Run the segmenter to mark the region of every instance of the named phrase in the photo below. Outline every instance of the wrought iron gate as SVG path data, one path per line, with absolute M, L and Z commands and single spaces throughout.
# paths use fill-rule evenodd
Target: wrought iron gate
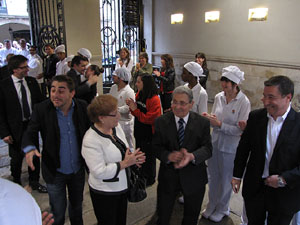
M 109 83 L 111 82 L 111 75 L 114 69 L 115 69 L 116 61 L 118 57 L 118 53 L 121 48 L 125 47 L 129 49 L 134 64 L 137 60 L 138 55 L 140 51 L 144 51 L 143 42 L 143 29 L 142 24 L 143 17 L 142 0 L 100 0 L 101 28 L 101 37 L 103 57 L 102 61 L 102 65 L 105 70 L 103 78 L 104 82 Z
M 29 12 L 31 24 L 32 38 L 32 43 L 38 47 L 39 55 L 44 56 L 46 55 L 44 51 L 44 46 L 49 43 L 55 47 L 61 44 L 66 44 L 65 22 L 64 17 L 64 7 L 63 0 L 28 0 Z

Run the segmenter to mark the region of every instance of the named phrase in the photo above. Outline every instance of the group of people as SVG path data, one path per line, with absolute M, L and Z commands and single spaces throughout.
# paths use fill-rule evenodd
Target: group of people
M 268 224 L 288 225 L 294 215 L 300 208 L 297 201 L 299 194 L 299 160 L 300 156 L 298 136 L 300 131 L 298 114 L 290 106 L 294 91 L 293 82 L 285 76 L 275 76 L 266 81 L 262 100 L 265 108 L 251 112 L 250 102 L 239 86 L 244 79 L 244 73 L 237 66 L 229 66 L 222 69 L 220 80 L 222 91 L 216 95 L 211 113 L 207 112 L 207 96 L 205 83 L 209 72 L 207 68 L 205 54 L 196 53 L 195 61 L 186 63 L 183 67 L 182 79 L 186 84 L 175 88 L 175 70 L 172 56 L 166 53 L 161 56 L 161 69 L 154 72 L 145 52 L 140 54 L 138 63 L 134 66 L 128 49 L 122 48 L 112 77 L 114 84 L 107 95 L 95 96 L 97 77 L 101 72 L 99 67 L 90 64 L 85 50 L 79 52 L 71 61 L 71 69 L 65 74 L 55 74 L 48 81 L 50 97 L 45 99 L 35 78 L 28 76 L 29 66 L 27 57 L 18 55 L 12 56 L 7 65 L 12 74 L 0 82 L 0 101 L 4 103 L 0 110 L 0 136 L 9 146 L 13 182 L 21 184 L 21 166 L 24 155 L 29 166 L 29 183 L 32 188 L 44 193 L 48 192 L 53 219 L 45 215 L 48 222 L 56 224 L 64 224 L 67 199 L 71 224 L 83 224 L 82 213 L 83 192 L 85 180 L 85 169 L 87 169 L 90 194 L 96 218 L 100 224 L 126 224 L 127 206 L 127 195 L 130 187 L 129 180 L 132 170 L 139 171 L 148 186 L 156 182 L 156 159 L 160 160 L 157 191 L 157 224 L 165 225 L 169 224 L 175 200 L 179 194 L 183 195 L 180 200 L 184 205 L 184 214 L 182 224 L 197 224 L 207 183 L 209 187 L 209 202 L 202 213 L 203 217 L 215 222 L 220 222 L 224 216 L 229 215 L 229 203 L 232 191 L 237 192 L 244 177 L 243 194 L 248 225 L 264 224 L 266 217 Z M 58 46 L 55 51 L 59 58 L 55 68 L 64 71 L 65 65 L 65 46 Z M 52 47 L 46 45 L 49 58 L 47 66 L 53 65 Z M 46 183 L 46 187 L 39 183 L 40 156 L 43 177 Z M 42 153 L 39 150 L 38 136 L 39 132 L 43 141 Z

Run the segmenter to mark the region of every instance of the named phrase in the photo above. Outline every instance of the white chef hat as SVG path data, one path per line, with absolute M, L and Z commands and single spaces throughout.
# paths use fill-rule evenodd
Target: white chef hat
M 193 76 L 197 77 L 197 81 L 200 77 L 204 77 L 206 75 L 203 75 L 203 70 L 201 66 L 197 63 L 192 61 L 193 62 L 189 62 L 184 65 L 184 68 L 188 70 L 189 72 L 193 74 Z
M 65 53 L 65 45 L 62 44 L 62 45 L 57 46 L 55 49 L 55 53 Z
M 126 81 L 130 81 L 131 77 L 131 75 L 130 71 L 125 68 L 122 67 L 117 69 L 113 72 L 113 76 L 114 75 L 120 78 L 121 80 Z
M 66 61 L 69 62 L 71 62 L 74 57 L 74 55 L 70 55 L 68 56 Z
M 222 69 L 222 76 L 220 77 L 225 77 L 230 80 L 237 84 L 240 84 L 244 79 L 244 72 L 240 70 L 237 66 L 229 66 Z
M 88 49 L 84 48 L 80 48 L 78 51 L 78 53 L 87 58 L 88 58 L 89 62 L 92 57 L 92 54 L 91 53 Z

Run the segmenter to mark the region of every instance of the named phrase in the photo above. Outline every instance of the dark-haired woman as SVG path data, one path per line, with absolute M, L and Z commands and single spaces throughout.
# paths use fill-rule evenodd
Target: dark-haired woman
M 136 141 L 136 148 L 140 148 L 142 152 L 144 152 L 146 156 L 146 162 L 142 166 L 141 171 L 142 175 L 146 178 L 147 186 L 151 185 L 155 182 L 156 170 L 156 160 L 152 148 L 151 144 L 152 140 L 152 136 L 154 132 L 154 123 L 155 119 L 161 115 L 161 107 L 160 100 L 157 94 L 157 88 L 153 77 L 149 74 L 141 74 L 137 76 L 136 86 L 138 91 L 136 95 L 136 102 L 132 99 L 127 99 L 126 102 L 135 118 L 134 127 L 134 134 Z
M 205 90 L 206 88 L 206 83 L 209 75 L 209 71 L 207 67 L 206 57 L 204 53 L 203 53 L 200 52 L 195 55 L 195 62 L 197 62 L 202 67 L 203 71 L 203 75 L 205 75 L 205 77 L 201 77 L 199 81 L 201 85 Z
M 212 110 L 212 114 L 203 113 L 203 115 L 210 120 L 210 123 L 213 129 L 212 136 L 213 153 L 211 158 L 208 160 L 209 186 L 209 201 L 205 210 L 202 214 L 202 216 L 216 222 L 220 222 L 224 216 L 228 216 L 230 211 L 229 208 L 229 203 L 232 191 L 231 182 L 230 184 L 233 174 L 233 168 L 236 151 L 241 135 L 245 125 L 241 125 L 248 119 L 248 115 L 250 111 L 250 102 L 246 95 L 241 91 L 238 85 L 244 80 L 244 74 L 237 66 L 229 66 L 222 69 L 222 75 L 220 81 L 223 91 L 217 94 L 215 98 Z
M 175 83 L 174 85 L 175 76 L 175 72 L 173 60 L 172 56 L 168 54 L 164 54 L 162 55 L 161 56 L 161 63 L 162 65 L 161 72 L 157 71 L 153 71 L 156 76 L 160 81 L 160 95 L 163 111 L 164 113 L 170 111 L 171 109 L 172 93 L 174 89 Z

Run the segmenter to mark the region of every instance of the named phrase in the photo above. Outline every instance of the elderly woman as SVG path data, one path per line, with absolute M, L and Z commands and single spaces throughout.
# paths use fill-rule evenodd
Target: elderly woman
M 148 63 L 149 60 L 148 55 L 146 52 L 141 52 L 139 55 L 139 61 L 133 68 L 131 72 L 132 75 L 130 85 L 132 89 L 136 92 L 137 92 L 137 89 L 135 85 L 137 80 L 137 76 L 140 74 L 142 74 L 146 73 L 151 75 L 153 71 L 152 64 Z
M 175 87 L 174 81 L 175 79 L 175 71 L 174 67 L 173 58 L 171 55 L 167 54 L 163 54 L 162 56 L 161 54 L 161 61 L 162 67 L 160 72 L 158 71 L 153 71 L 153 72 L 156 76 L 159 81 L 160 79 L 160 97 L 162 105 L 163 111 L 164 113 L 170 111 L 171 111 L 171 107 L 172 93 Z
M 138 75 L 136 84 L 138 91 L 136 95 L 136 102 L 132 99 L 127 99 L 126 102 L 135 118 L 134 125 L 134 134 L 136 141 L 136 147 L 141 149 L 145 154 L 147 159 L 146 163 L 142 166 L 141 171 L 142 175 L 146 178 L 146 186 L 152 185 L 155 181 L 156 173 L 156 160 L 152 146 L 152 138 L 154 131 L 154 123 L 155 119 L 161 115 L 161 107 L 160 100 L 157 94 L 157 90 L 156 85 L 152 76 L 148 74 L 141 74 Z
M 223 91 L 219 93 L 215 96 L 214 104 L 212 110 L 212 114 L 203 113 L 203 115 L 209 119 L 213 130 L 212 135 L 213 153 L 212 157 L 208 161 L 209 185 L 209 201 L 206 209 L 202 214 L 202 216 L 216 222 L 220 222 L 224 216 L 229 215 L 229 203 L 232 191 L 230 182 L 233 175 L 233 170 L 234 160 L 238 143 L 244 127 L 241 121 L 246 121 L 250 110 L 250 103 L 248 99 L 238 86 L 244 79 L 244 74 L 237 66 L 229 66 L 222 69 L 221 84 Z
M 90 172 L 88 181 L 90 189 L 90 193 L 95 214 L 99 224 L 108 225 L 126 225 L 127 204 L 128 178 L 128 167 L 135 165 L 139 166 L 146 161 L 143 153 L 138 149 L 132 152 L 129 151 L 124 133 L 118 122 L 120 118 L 117 105 L 117 99 L 110 95 L 100 95 L 94 99 L 88 108 L 88 113 L 91 121 L 94 123 L 84 136 L 82 147 L 82 154 L 88 167 Z

